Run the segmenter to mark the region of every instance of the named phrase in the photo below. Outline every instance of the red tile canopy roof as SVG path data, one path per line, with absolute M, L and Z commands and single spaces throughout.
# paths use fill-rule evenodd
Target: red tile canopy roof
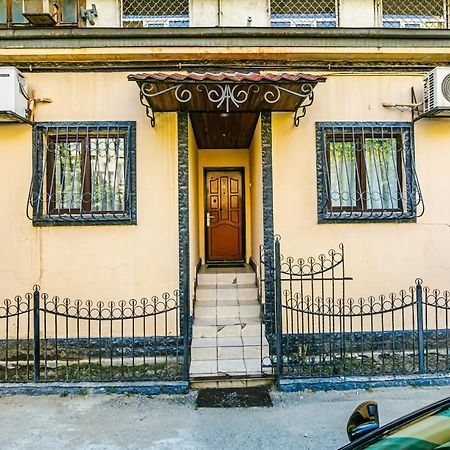
M 127 78 L 131 81 L 174 81 L 178 82 L 195 81 L 210 81 L 221 82 L 225 81 L 232 82 L 250 82 L 254 83 L 263 82 L 269 82 L 273 83 L 280 82 L 294 82 L 309 81 L 322 82 L 326 79 L 321 76 L 299 73 L 272 73 L 260 74 L 252 72 L 248 73 L 235 72 L 231 73 L 222 72 L 216 73 L 207 72 L 201 74 L 193 72 L 189 73 L 181 73 L 177 72 L 171 73 L 156 72 L 154 73 L 146 73 L 131 75 Z
M 313 91 L 317 83 L 326 81 L 324 77 L 311 74 L 278 72 L 261 74 L 252 72 L 247 73 L 237 72 L 232 73 L 222 72 L 213 73 L 157 72 L 152 73 L 132 74 L 128 76 L 128 80 L 137 82 L 140 88 L 141 97 L 152 111 L 157 112 L 185 111 L 192 112 L 238 113 L 249 112 L 258 113 L 262 111 L 296 111 L 302 105 L 312 101 Z

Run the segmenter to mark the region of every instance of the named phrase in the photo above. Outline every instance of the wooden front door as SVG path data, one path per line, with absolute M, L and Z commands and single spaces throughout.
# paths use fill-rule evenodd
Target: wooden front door
M 244 198 L 243 175 L 242 171 L 237 169 L 229 170 L 217 170 L 205 169 L 206 205 L 205 209 L 206 215 L 206 256 L 207 262 L 232 261 L 244 261 Z

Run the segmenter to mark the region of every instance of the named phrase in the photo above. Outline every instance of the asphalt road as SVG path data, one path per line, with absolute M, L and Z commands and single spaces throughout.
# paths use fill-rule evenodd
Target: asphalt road
M 287 393 L 272 392 L 274 407 L 268 408 L 196 409 L 195 402 L 196 394 L 147 397 L 141 396 L 107 395 L 67 396 L 4 396 L 0 398 L 0 449 L 139 449 L 215 450 L 224 449 L 334 449 L 346 443 L 345 424 L 351 412 L 360 402 L 370 399 L 379 401 L 381 421 L 385 423 L 412 410 L 446 397 L 450 397 L 450 387 L 404 388 L 376 389 L 371 392 L 366 391 Z

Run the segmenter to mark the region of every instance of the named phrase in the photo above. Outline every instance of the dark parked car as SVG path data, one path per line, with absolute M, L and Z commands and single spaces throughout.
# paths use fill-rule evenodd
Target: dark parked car
M 339 450 L 357 450 L 361 449 L 380 450 L 409 450 L 450 449 L 450 397 L 411 413 L 380 428 L 379 425 L 378 406 L 376 402 L 363 402 L 352 414 L 347 425 L 347 433 L 351 442 Z

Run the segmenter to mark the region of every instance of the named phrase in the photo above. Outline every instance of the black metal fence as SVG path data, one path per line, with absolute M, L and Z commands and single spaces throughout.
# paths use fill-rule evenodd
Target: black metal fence
M 417 279 L 414 286 L 396 293 L 355 299 L 346 296 L 346 283 L 353 279 L 345 275 L 344 246 L 340 246 L 338 251 L 331 250 L 327 255 L 321 255 L 317 258 L 300 259 L 284 258 L 280 251 L 280 241 L 276 240 L 274 249 L 275 263 L 273 280 L 262 280 L 274 282 L 275 290 L 275 333 L 267 336 L 270 343 L 270 362 L 277 371 L 278 378 L 321 378 L 345 376 L 405 375 L 431 373 L 446 373 L 450 371 L 449 339 L 450 293 L 424 287 L 421 279 Z
M 179 292 L 165 293 L 160 297 L 143 298 L 139 300 L 100 302 L 84 301 L 50 296 L 41 292 L 40 287 L 35 285 L 33 293 L 28 293 L 23 297 L 17 296 L 12 300 L 6 299 L 0 307 L 0 382 L 51 382 L 55 381 L 74 382 L 187 380 L 189 371 L 189 314 L 180 314 Z

